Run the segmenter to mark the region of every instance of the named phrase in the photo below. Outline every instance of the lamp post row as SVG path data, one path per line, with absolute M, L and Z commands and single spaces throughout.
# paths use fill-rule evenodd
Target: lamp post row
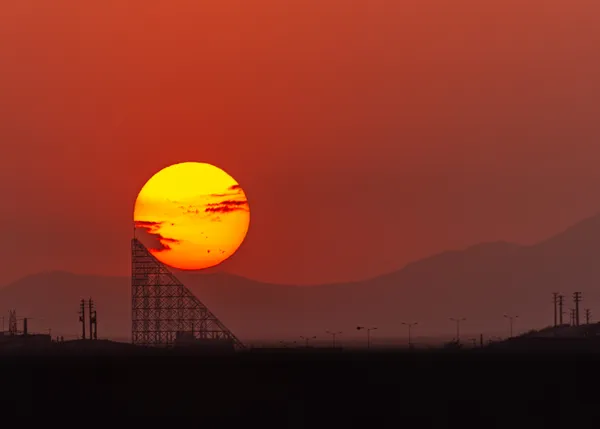
M 412 328 L 418 324 L 418 322 L 402 322 L 402 325 L 406 326 L 408 331 L 408 344 L 409 348 L 412 347 Z M 456 341 L 460 343 L 460 323 L 468 319 L 461 317 L 459 318 L 450 318 L 450 320 L 456 323 Z M 520 316 L 516 315 L 511 315 L 505 314 L 504 316 L 509 322 L 510 338 L 513 338 L 513 329 L 514 321 Z M 357 326 L 357 330 L 367 330 L 367 347 L 370 348 L 371 341 L 370 340 L 370 335 L 371 331 L 379 329 L 376 327 Z M 336 344 L 336 337 L 344 332 L 341 331 L 326 331 L 326 333 L 332 336 L 332 347 L 335 348 Z M 308 347 L 308 343 L 310 339 L 316 339 L 316 336 L 308 337 L 301 336 L 300 338 L 304 339 L 306 343 L 306 347 Z

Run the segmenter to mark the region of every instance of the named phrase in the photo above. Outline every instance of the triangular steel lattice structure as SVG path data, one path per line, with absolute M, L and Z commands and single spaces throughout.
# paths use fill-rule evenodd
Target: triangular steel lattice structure
M 183 337 L 204 343 L 212 340 L 232 343 L 235 348 L 244 348 L 243 344 L 215 317 L 201 301 L 197 298 L 159 261 L 148 250 L 138 239 L 134 238 L 132 242 L 132 342 L 137 345 L 152 346 L 173 346 L 178 338 Z

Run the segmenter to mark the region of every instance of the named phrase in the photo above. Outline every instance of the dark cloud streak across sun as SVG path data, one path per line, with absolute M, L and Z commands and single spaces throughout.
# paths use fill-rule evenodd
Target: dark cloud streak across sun
M 206 204 L 205 213 L 228 213 L 236 211 L 248 211 L 248 202 L 245 200 L 227 200 L 217 203 Z
M 217 197 L 217 198 L 233 196 L 242 194 L 243 192 L 242 187 L 238 184 L 230 186 L 227 190 L 230 191 L 225 193 L 220 193 L 210 194 L 211 197 Z
M 135 221 L 135 227 L 139 229 L 143 236 L 139 239 L 151 250 L 158 252 L 171 250 L 171 246 L 168 244 L 177 244 L 182 241 L 175 239 L 162 236 L 157 230 L 165 222 L 139 221 Z
M 157 228 L 165 222 L 141 221 L 135 221 L 135 226 L 140 228 L 149 229 L 155 229 Z

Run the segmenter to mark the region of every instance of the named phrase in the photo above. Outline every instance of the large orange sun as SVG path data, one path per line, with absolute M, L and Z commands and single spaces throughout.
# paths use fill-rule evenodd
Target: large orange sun
M 163 169 L 150 178 L 140 191 L 135 203 L 134 216 L 136 236 L 158 260 L 172 267 L 188 270 L 197 270 L 212 267 L 221 263 L 235 253 L 245 238 L 248 230 L 250 217 L 249 207 L 245 193 L 237 181 L 221 169 L 206 163 L 187 162 L 172 165 Z

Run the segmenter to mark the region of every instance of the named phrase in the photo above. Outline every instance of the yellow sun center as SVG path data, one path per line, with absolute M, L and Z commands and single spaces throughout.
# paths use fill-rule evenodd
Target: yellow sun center
M 248 230 L 250 215 L 248 202 L 245 193 L 239 184 L 228 174 L 221 169 L 206 163 L 187 162 L 169 166 L 152 176 L 141 190 L 135 202 L 134 217 L 137 238 L 144 244 L 157 259 L 170 266 L 182 269 L 191 270 L 208 268 L 219 264 L 234 254 L 244 240 Z

